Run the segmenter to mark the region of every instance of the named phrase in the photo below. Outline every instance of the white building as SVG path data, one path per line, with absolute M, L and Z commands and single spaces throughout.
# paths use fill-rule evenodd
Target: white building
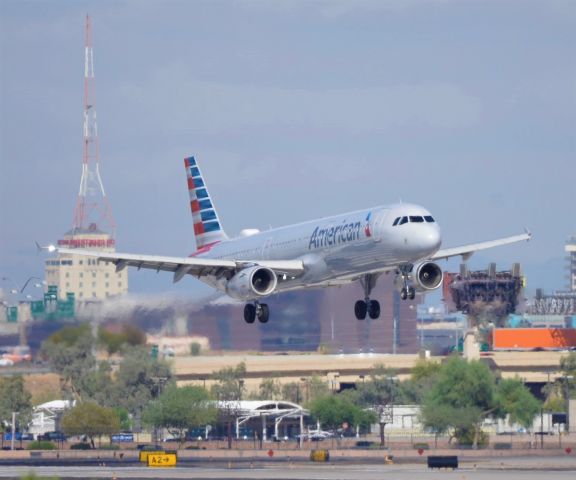
M 66 293 L 74 293 L 76 301 L 100 300 L 128 293 L 128 276 L 127 269 L 117 272 L 114 264 L 103 262 L 99 262 L 94 258 L 65 254 L 60 254 L 56 257 L 49 258 L 45 262 L 45 281 L 48 286 L 57 286 L 59 299 L 66 299 Z M 115 252 L 115 241 L 110 235 L 97 229 L 96 225 L 92 224 L 88 229 L 81 230 L 77 229 L 68 232 L 58 243 L 59 247 L 72 248 L 82 248 L 107 252 Z

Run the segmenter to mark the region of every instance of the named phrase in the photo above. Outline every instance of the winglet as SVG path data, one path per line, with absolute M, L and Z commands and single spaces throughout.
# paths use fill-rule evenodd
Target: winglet
M 53 245 L 41 246 L 36 240 L 35 245 L 36 243 L 37 252 L 39 253 L 43 251 L 48 251 L 46 252 L 52 253 L 56 251 L 57 250 L 55 246 Z
M 529 238 L 528 237 L 527 241 L 531 240 L 532 236 L 532 234 L 530 230 L 526 227 L 524 227 L 524 230 L 526 234 L 527 234 Z

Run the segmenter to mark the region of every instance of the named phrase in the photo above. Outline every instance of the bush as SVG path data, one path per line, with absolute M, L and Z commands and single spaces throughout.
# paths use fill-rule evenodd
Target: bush
M 495 443 L 493 447 L 496 450 L 505 450 L 512 449 L 512 444 L 508 442 L 498 442 L 500 443 Z
M 419 443 L 415 443 L 413 444 L 413 448 L 418 450 L 419 449 L 425 450 L 429 450 L 429 444 L 425 442 L 421 442 Z
M 28 450 L 52 450 L 56 449 L 56 447 L 53 442 L 47 441 L 42 440 L 40 441 L 32 441 L 27 447 Z
M 120 450 L 120 446 L 117 444 L 106 444 L 99 447 L 99 449 L 104 450 Z
M 91 449 L 91 445 L 90 444 L 85 442 L 83 442 L 79 443 L 71 444 L 70 449 L 75 450 L 89 450 Z
M 468 448 L 473 446 L 474 438 L 474 432 L 475 434 L 473 427 L 468 429 L 457 429 L 455 436 L 458 441 L 458 448 Z M 481 429 L 478 434 L 478 448 L 484 448 L 488 446 L 489 436 L 484 432 Z
M 192 342 L 190 345 L 190 354 L 193 356 L 199 356 L 201 352 L 201 344 L 200 344 L 196 342 Z

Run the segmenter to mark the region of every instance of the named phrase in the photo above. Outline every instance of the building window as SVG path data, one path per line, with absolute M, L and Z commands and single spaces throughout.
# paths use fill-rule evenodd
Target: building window
M 122 282 L 118 282 L 118 287 L 120 288 L 122 286 Z
M 81 291 L 79 294 L 80 299 L 81 298 L 83 297 L 83 293 Z
M 97 298 L 95 297 L 97 296 L 95 292 L 93 292 L 92 295 L 93 298 Z
M 70 286 L 69 282 L 66 282 L 66 288 L 69 288 Z
M 69 278 L 70 275 L 69 272 L 66 272 L 65 277 L 68 278 Z
M 92 282 L 92 287 L 95 288 L 96 286 L 96 282 Z
M 84 287 L 83 286 L 83 282 L 80 282 L 79 285 L 80 288 Z
M 83 278 L 83 274 L 84 273 L 80 272 L 79 277 L 82 278 Z
M 105 285 L 106 288 L 109 288 L 109 282 L 106 282 Z
M 83 260 L 80 260 L 79 263 L 79 265 L 83 265 Z
M 95 278 L 96 278 L 96 272 L 92 272 L 92 277 Z
M 109 274 L 107 271 L 105 274 L 105 278 L 109 278 Z

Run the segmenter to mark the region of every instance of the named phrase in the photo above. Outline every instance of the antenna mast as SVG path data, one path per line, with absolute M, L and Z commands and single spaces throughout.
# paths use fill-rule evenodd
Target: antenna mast
M 83 152 L 82 173 L 74 215 L 72 236 L 90 230 L 96 230 L 98 226 L 104 227 L 111 237 L 113 242 L 116 226 L 100 174 L 99 155 L 99 144 L 97 124 L 93 54 L 92 31 L 91 18 L 87 14 L 86 19 L 85 46 L 84 86 L 83 135 Z

